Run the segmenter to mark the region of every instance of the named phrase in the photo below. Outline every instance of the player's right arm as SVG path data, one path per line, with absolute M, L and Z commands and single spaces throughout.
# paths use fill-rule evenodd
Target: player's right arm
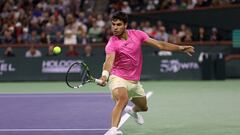
M 110 72 L 112 68 L 115 58 L 115 53 L 108 53 L 110 54 L 106 54 L 105 62 L 104 62 L 103 66 L 102 75 L 100 79 L 103 81 L 101 84 L 98 85 L 104 86 L 106 85 L 108 78 L 110 74 Z

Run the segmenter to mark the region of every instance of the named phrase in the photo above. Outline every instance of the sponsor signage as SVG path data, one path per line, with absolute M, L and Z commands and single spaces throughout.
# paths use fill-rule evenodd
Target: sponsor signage
M 195 70 L 199 70 L 199 64 L 196 62 L 180 62 L 180 61 L 176 59 L 169 60 L 163 59 L 165 60 L 161 60 L 160 67 L 160 72 L 163 73 L 176 73 L 182 71 Z
M 81 60 L 43 60 L 42 63 L 42 73 L 66 73 L 71 64 L 75 63 L 76 62 L 81 62 Z M 78 71 L 80 70 L 76 68 L 76 70 L 72 72 L 80 72 Z
M 4 72 L 12 72 L 16 71 L 16 69 L 13 65 L 13 64 L 5 62 L 4 60 L 0 60 L 0 75 L 3 75 Z

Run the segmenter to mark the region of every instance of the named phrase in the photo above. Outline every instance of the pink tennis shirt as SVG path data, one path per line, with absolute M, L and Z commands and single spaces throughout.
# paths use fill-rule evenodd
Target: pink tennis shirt
M 142 53 L 141 46 L 142 42 L 146 41 L 149 37 L 145 32 L 138 30 L 127 30 L 128 38 L 127 40 L 121 39 L 120 39 L 116 36 L 112 36 L 109 40 L 105 48 L 105 50 L 106 54 L 115 53 L 115 59 L 111 72 L 112 75 L 115 75 L 127 80 L 131 80 L 136 81 L 140 80 L 140 78 L 142 70 Z

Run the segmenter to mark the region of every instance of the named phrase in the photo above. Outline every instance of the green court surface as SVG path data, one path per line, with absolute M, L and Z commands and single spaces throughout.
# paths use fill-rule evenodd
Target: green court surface
M 146 81 L 142 82 L 143 86 L 146 91 L 152 91 L 153 95 L 149 99 L 149 111 L 146 113 L 142 113 L 145 119 L 145 124 L 141 126 L 136 125 L 131 117 L 122 127 L 124 135 L 240 135 L 240 80 L 227 80 L 225 81 Z M 81 92 L 94 93 L 104 92 L 108 93 L 109 91 L 107 87 L 103 88 L 93 84 L 88 85 L 78 90 L 74 90 L 67 87 L 64 82 L 25 82 L 13 83 L 7 82 L 9 83 L 0 83 L 0 93 L 52 93 L 77 93 Z

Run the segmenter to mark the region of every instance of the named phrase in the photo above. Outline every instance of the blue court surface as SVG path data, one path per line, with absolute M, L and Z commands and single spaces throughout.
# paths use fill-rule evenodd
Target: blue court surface
M 0 83 L 0 135 L 103 135 L 111 125 L 111 114 L 114 103 L 109 92 L 106 87 L 100 87 L 96 85 L 87 85 L 78 90 L 69 88 L 62 82 L 23 82 L 19 83 L 16 82 L 12 83 Z M 134 119 L 123 113 L 122 119 L 120 128 L 124 135 L 240 135 L 240 95 L 239 80 L 227 80 L 225 81 L 147 81 L 142 83 L 149 98 L 148 103 L 149 108 L 148 112 L 141 113 L 144 117 L 145 123 L 141 127 L 135 123 Z
M 111 99 L 109 94 L 100 93 L 90 94 L 84 93 L 86 94 L 0 94 L 0 107 L 1 105 L 0 114 L 0 135 L 103 135 L 107 130 L 110 126 L 111 111 L 114 105 Z

